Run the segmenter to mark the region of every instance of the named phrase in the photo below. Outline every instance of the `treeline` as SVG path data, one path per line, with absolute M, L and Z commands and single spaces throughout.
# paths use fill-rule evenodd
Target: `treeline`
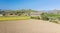
M 4 10 L 0 9 L 0 14 L 9 12 L 18 13 L 24 13 L 35 12 L 39 12 L 37 10 L 27 9 L 15 10 Z M 55 9 L 53 10 L 47 10 L 49 11 L 43 10 L 44 11 L 40 10 L 40 12 L 46 13 L 55 14 L 60 14 L 60 10 Z
M 28 9 L 29 10 L 24 9 L 18 10 L 1 10 L 0 8 L 0 14 L 12 12 L 13 13 L 17 13 L 15 14 L 20 13 L 27 13 L 34 12 L 38 12 L 36 10 Z

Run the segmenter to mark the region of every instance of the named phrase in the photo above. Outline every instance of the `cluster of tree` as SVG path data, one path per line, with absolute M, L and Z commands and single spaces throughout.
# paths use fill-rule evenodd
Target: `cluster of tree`
M 38 12 L 35 10 L 27 9 L 15 10 L 1 10 L 0 8 L 0 14 L 7 12 L 19 13 L 27 13 L 34 12 Z M 55 9 L 53 10 L 48 10 L 47 14 L 48 13 L 60 14 L 60 10 Z M 41 10 L 40 9 L 40 11 L 41 11 Z M 44 11 L 45 11 L 45 10 L 44 9 Z M 42 10 L 42 12 L 43 12 L 43 11 Z
M 19 10 L 1 10 L 0 8 L 0 14 L 12 12 L 12 13 L 16 13 L 17 14 L 22 13 L 20 14 L 25 13 L 35 12 L 37 11 L 29 9 L 27 10 L 23 9 Z

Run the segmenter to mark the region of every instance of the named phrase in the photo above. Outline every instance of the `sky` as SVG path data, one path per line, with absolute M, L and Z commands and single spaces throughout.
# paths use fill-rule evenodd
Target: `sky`
M 22 9 L 27 9 L 40 10 L 49 10 L 56 9 L 60 9 L 60 0 L 0 0 L 0 9 L 9 9 L 13 10 Z

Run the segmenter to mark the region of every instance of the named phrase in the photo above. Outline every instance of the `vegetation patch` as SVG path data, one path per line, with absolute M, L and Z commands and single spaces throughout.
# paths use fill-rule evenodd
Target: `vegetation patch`
M 42 13 L 41 15 L 41 19 L 44 20 L 49 20 L 49 19 L 47 15 L 48 14 Z
M 55 20 L 50 20 L 50 22 L 57 23 L 59 22 Z
M 31 17 L 31 19 L 39 19 L 41 18 L 37 16 L 35 17 Z
M 2 16 L 1 18 L 0 16 L 0 21 L 12 20 L 26 20 L 31 18 L 28 16 Z

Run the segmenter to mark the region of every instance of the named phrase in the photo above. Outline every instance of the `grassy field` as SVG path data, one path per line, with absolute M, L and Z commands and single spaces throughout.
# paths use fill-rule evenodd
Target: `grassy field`
M 1 16 L 0 19 L 0 21 L 12 20 L 23 20 L 30 19 L 30 17 L 28 16 Z
M 60 14 L 47 14 L 46 13 L 47 17 L 51 17 L 56 18 L 60 17 Z

